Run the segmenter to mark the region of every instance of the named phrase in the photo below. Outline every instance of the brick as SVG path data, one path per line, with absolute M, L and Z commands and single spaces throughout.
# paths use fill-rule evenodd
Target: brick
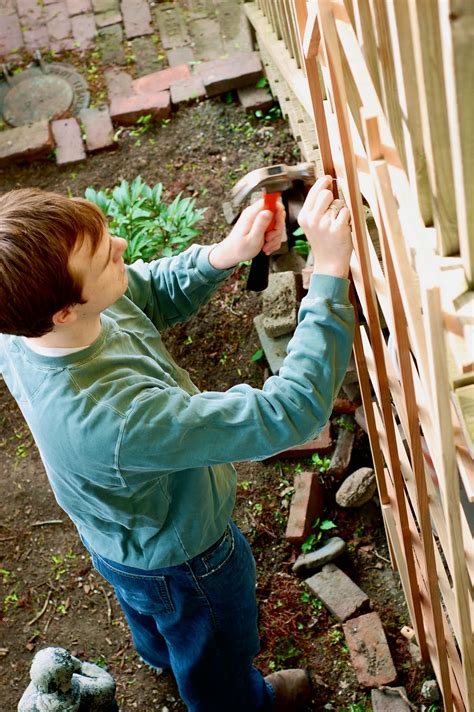
M 19 49 L 23 46 L 23 38 L 18 17 L 15 13 L 14 15 L 4 16 L 1 17 L 0 26 L 0 56 L 9 54 L 9 53 Z
M 225 51 L 223 41 L 220 32 L 219 24 L 215 18 L 206 18 L 204 19 L 197 19 L 190 23 L 190 31 L 194 53 L 197 60 L 205 61 L 212 60 L 217 60 L 225 55 Z
M 105 79 L 107 86 L 108 95 L 110 100 L 115 97 L 119 96 L 122 97 L 131 95 L 133 92 L 132 87 L 133 79 L 131 75 L 125 72 L 114 69 L 105 71 Z
M 33 28 L 33 24 L 41 20 L 43 14 L 42 7 L 34 0 L 17 0 L 17 12 L 22 21 L 22 25 L 26 23 L 29 27 Z
M 346 398 L 339 397 L 334 400 L 332 411 L 333 414 L 354 414 L 358 407 L 356 403 Z
M 264 111 L 270 108 L 273 104 L 273 97 L 266 88 L 259 88 L 253 85 L 236 90 L 241 104 L 247 113 L 252 113 L 257 110 L 261 110 Z
M 28 125 L 0 132 L 0 165 L 7 164 L 14 161 L 23 160 L 34 160 L 48 155 L 54 146 L 53 140 L 49 128 L 49 121 L 43 120 Z
M 60 53 L 64 51 L 69 51 L 75 49 L 75 40 L 71 37 L 67 37 L 65 38 L 53 41 L 50 40 L 50 48 L 53 53 Z
M 114 139 L 114 131 L 108 107 L 101 107 L 99 108 L 87 108 L 80 111 L 79 118 L 85 135 L 85 139 L 87 151 L 92 152 L 105 149 L 114 149 L 118 147 L 117 143 Z
M 46 6 L 45 11 L 47 28 L 49 36 L 52 41 L 56 41 L 64 39 L 70 36 L 72 28 L 66 4 L 65 2 L 56 2 Z
M 94 14 L 96 24 L 98 28 L 108 27 L 108 26 L 120 23 L 122 20 L 122 16 L 120 12 L 114 11 L 103 12 L 105 13 Z
M 125 64 L 125 56 L 123 44 L 123 31 L 121 25 L 115 24 L 102 28 L 98 34 L 98 45 L 100 50 L 103 63 L 108 64 Z
M 0 0 L 0 17 L 11 15 L 15 13 L 16 9 L 14 0 Z
M 237 89 L 255 82 L 262 76 L 262 67 L 259 56 L 257 52 L 249 53 L 236 53 L 225 59 L 204 62 L 197 66 L 195 71 L 203 80 L 208 96 L 213 96 L 233 89 Z
M 23 31 L 23 38 L 25 45 L 27 49 L 32 50 L 44 48 L 48 47 L 49 43 L 49 37 L 46 25 L 38 25 L 35 29 Z
M 352 619 L 342 624 L 349 650 L 352 664 L 360 684 L 367 687 L 378 687 L 394 682 L 397 676 L 380 618 L 377 613 L 373 612 Z
M 382 690 L 371 689 L 371 699 L 373 712 L 410 712 L 411 706 L 405 701 L 407 698 L 405 687 L 396 687 L 392 688 L 386 687 Z
M 190 19 L 193 19 L 205 17 L 213 15 L 215 10 L 213 0 L 184 0 L 184 4 Z
M 356 615 L 367 605 L 369 601 L 368 597 L 346 574 L 333 564 L 330 563 L 323 566 L 322 571 L 305 580 L 305 582 L 315 595 L 319 597 L 332 614 L 340 621 L 343 622 Z
M 157 119 L 167 118 L 171 112 L 171 108 L 170 95 L 168 91 L 164 91 L 153 94 L 136 94 L 126 97 L 116 97 L 112 99 L 110 111 L 111 117 L 115 122 L 124 125 L 133 125 L 140 116 L 151 114 Z
M 323 509 L 324 499 L 324 491 L 318 479 L 317 473 L 305 471 L 300 473 L 295 476 L 294 485 L 295 490 L 291 502 L 285 537 L 291 542 L 297 544 L 303 543 L 309 535 L 315 520 L 321 513 Z
M 80 127 L 78 121 L 74 118 L 62 119 L 51 122 L 51 128 L 54 140 L 56 144 L 56 163 L 60 165 L 75 163 L 85 159 L 86 155 Z
M 165 3 L 154 8 L 153 12 L 154 20 L 159 32 L 162 46 L 165 50 L 169 50 L 189 44 L 191 40 L 187 30 L 186 23 L 180 9 L 175 5 L 171 3 Z
M 121 10 L 123 19 L 125 35 L 129 39 L 143 35 L 152 34 L 153 30 L 151 23 L 151 16 L 149 6 L 147 0 L 129 0 L 121 3 Z
M 188 65 L 184 64 L 179 66 L 171 67 L 143 76 L 133 81 L 133 91 L 138 94 L 155 93 L 169 89 L 173 83 L 177 82 L 184 79 L 189 79 L 191 75 Z
M 225 51 L 231 53 L 238 51 L 251 51 L 254 49 L 250 25 L 243 11 L 240 16 L 240 21 L 236 21 L 235 0 L 220 0 L 218 4 L 216 2 L 216 14 Z
M 187 46 L 183 46 L 166 50 L 166 55 L 169 66 L 176 66 L 182 64 L 189 64 L 195 61 L 194 53 L 191 47 Z
M 319 435 L 315 438 L 307 442 L 288 449 L 269 459 L 298 458 L 306 458 L 311 456 L 315 452 L 323 454 L 332 448 L 331 426 L 329 421 Z
M 199 77 L 194 76 L 174 83 L 171 87 L 171 101 L 174 105 L 204 98 L 206 97 L 206 92 L 202 81 Z
M 71 18 L 72 31 L 76 46 L 77 46 L 81 49 L 87 49 L 93 47 L 93 40 L 96 34 L 96 26 L 93 14 L 81 14 Z
M 80 14 L 92 12 L 92 6 L 90 0 L 66 0 L 67 8 L 70 16 L 74 16 Z
M 94 13 L 117 12 L 119 11 L 119 0 L 91 0 L 94 12 Z
M 355 439 L 355 428 L 353 431 L 340 427 L 337 437 L 336 447 L 332 456 L 330 464 L 327 473 L 331 477 L 336 480 L 340 480 L 346 473 L 348 469 L 352 455 L 352 451 Z M 354 422 L 351 418 L 350 422 Z

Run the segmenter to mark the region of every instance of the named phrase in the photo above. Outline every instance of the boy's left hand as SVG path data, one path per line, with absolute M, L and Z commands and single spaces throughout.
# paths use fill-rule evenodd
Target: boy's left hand
M 229 235 L 212 250 L 209 255 L 209 260 L 212 266 L 218 269 L 226 269 L 236 266 L 241 262 L 253 259 L 262 249 L 268 256 L 279 249 L 284 235 L 285 227 L 285 211 L 283 206 L 279 201 L 276 205 L 275 226 L 269 233 L 265 233 L 271 221 L 273 213 L 263 209 L 263 198 L 244 210 Z

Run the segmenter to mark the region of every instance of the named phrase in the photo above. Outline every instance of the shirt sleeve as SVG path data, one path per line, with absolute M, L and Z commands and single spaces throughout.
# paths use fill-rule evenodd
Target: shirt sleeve
M 226 462 L 263 459 L 314 437 L 325 425 L 332 410 L 333 401 L 339 389 L 348 364 L 353 340 L 354 318 L 353 309 L 348 299 L 348 280 L 321 275 L 314 275 L 308 293 L 301 303 L 298 325 L 288 347 L 288 353 L 278 375 L 268 379 L 261 390 L 244 384 L 235 386 L 224 392 L 207 392 L 191 395 L 176 387 L 152 387 L 144 391 L 135 399 L 124 420 L 117 454 L 119 467 L 131 473 L 165 473 Z
M 207 303 L 218 286 L 232 273 L 233 269 L 221 270 L 214 268 L 209 261 L 209 254 L 214 246 L 203 246 L 193 245 L 185 251 L 170 258 L 164 258 L 148 263 L 139 260 L 128 267 L 129 286 L 126 294 L 149 318 L 161 330 L 187 320 L 196 313 L 203 304 Z

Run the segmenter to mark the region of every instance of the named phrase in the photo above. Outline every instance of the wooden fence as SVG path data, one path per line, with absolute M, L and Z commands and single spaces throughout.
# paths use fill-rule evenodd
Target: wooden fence
M 247 15 L 254 28 L 272 90 L 277 95 L 305 159 L 315 161 L 319 169 L 338 178 L 339 189 L 351 210 L 355 251 L 350 270 L 363 317 L 356 328 L 355 354 L 383 515 L 393 563 L 399 572 L 422 657 L 431 659 L 443 696 L 445 710 L 474 710 L 474 541 L 474 291 L 474 110 L 474 2 L 467 0 L 259 0 L 245 4 Z

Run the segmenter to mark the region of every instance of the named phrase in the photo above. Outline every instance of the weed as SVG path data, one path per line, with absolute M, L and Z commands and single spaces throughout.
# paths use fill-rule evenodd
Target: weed
M 355 431 L 355 423 L 351 420 L 347 419 L 343 417 L 337 417 L 333 422 L 339 427 L 348 431 L 353 432 Z
M 92 658 L 91 661 L 94 664 L 104 669 L 107 669 L 107 662 L 104 656 L 100 655 L 95 658 Z
M 321 456 L 317 453 L 313 453 L 311 460 L 312 464 L 318 468 L 321 474 L 327 472 L 330 466 L 331 462 L 330 458 L 326 457 L 321 458 Z
M 248 491 L 251 489 L 252 489 L 252 482 L 249 480 L 244 480 L 240 482 L 239 481 L 239 486 L 242 487 L 243 490 Z
M 2 583 L 4 584 L 8 583 L 9 579 L 13 576 L 14 576 L 13 572 L 5 568 L 0 568 L 0 574 L 2 577 Z
M 148 131 L 152 128 L 153 121 L 153 117 L 150 113 L 139 117 L 136 122 L 135 127 L 130 131 L 130 135 L 135 137 L 139 136 Z
M 296 252 L 303 257 L 306 258 L 308 257 L 310 249 L 309 243 L 305 240 L 296 239 L 294 243 L 293 247 Z
M 9 609 L 16 606 L 19 599 L 17 592 L 13 589 L 4 597 L 3 602 L 3 609 L 4 613 L 8 613 Z
M 324 604 L 320 599 L 306 591 L 302 591 L 300 595 L 300 599 L 302 603 L 308 604 L 311 606 L 313 613 L 319 614 L 324 608 Z
M 281 118 L 282 114 L 281 110 L 279 106 L 272 106 L 266 113 L 261 110 L 256 110 L 255 115 L 258 119 L 263 120 L 268 122 L 277 120 Z
M 264 352 L 262 349 L 258 349 L 251 357 L 251 362 L 256 362 L 260 360 L 264 357 Z
M 315 531 L 309 535 L 301 547 L 302 553 L 308 553 L 314 549 L 316 544 L 320 543 L 323 536 L 323 531 L 328 531 L 338 527 L 335 523 L 328 519 L 322 520 L 321 522 L 320 518 L 317 518 L 314 523 L 312 527 Z
M 129 242 L 124 257 L 125 262 L 129 264 L 139 259 L 150 260 L 160 256 L 170 256 L 184 250 L 199 233 L 195 226 L 203 217 L 205 209 L 194 209 L 195 199 L 182 198 L 180 193 L 169 206 L 162 201 L 163 184 L 158 183 L 152 189 L 138 176 L 130 184 L 125 180 L 111 190 L 97 191 L 91 187 L 86 189 L 85 197 L 96 204 L 110 220 L 109 229 L 112 235 L 123 237 Z

